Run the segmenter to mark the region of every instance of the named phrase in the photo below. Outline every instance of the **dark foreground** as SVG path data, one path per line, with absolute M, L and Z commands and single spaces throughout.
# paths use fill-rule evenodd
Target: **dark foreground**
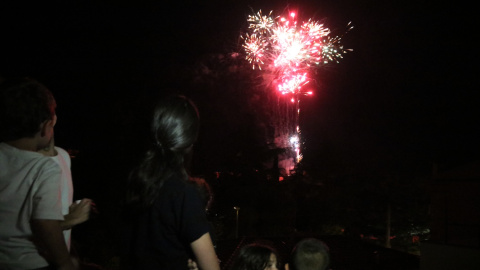
M 331 261 L 330 268 L 333 270 L 367 270 L 371 269 L 394 270 L 419 270 L 420 258 L 414 255 L 370 244 L 360 240 L 355 240 L 340 236 L 324 236 L 319 238 L 329 246 L 331 254 Z M 241 238 L 237 240 L 225 240 L 218 243 L 217 250 L 218 255 L 221 262 L 221 268 L 227 270 L 231 264 L 233 258 L 236 254 L 241 246 L 261 239 L 255 238 Z M 291 250 L 296 242 L 303 237 L 293 237 L 291 238 L 266 238 L 261 240 L 275 246 L 279 253 L 283 263 L 287 260 Z

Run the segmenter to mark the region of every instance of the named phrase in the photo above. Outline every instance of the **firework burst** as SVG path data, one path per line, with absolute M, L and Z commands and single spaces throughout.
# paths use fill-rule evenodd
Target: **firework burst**
M 286 121 L 293 122 L 294 128 L 285 128 L 290 131 L 282 132 L 280 136 L 294 138 L 295 151 L 297 163 L 300 157 L 299 148 L 299 140 L 300 130 L 298 125 L 299 103 L 299 95 L 311 95 L 313 91 L 306 91 L 302 88 L 311 81 L 310 72 L 317 67 L 332 62 L 337 62 L 351 49 L 344 49 L 341 43 L 342 36 L 330 37 L 331 30 L 312 18 L 298 24 L 296 12 L 291 12 L 286 16 L 273 17 L 271 12 L 267 15 L 263 15 L 261 10 L 253 15 L 248 16 L 249 27 L 246 34 L 242 37 L 244 41 L 243 47 L 246 54 L 246 58 L 251 64 L 253 69 L 258 69 L 264 71 L 264 77 L 271 78 L 278 93 L 291 96 L 291 103 L 296 104 L 295 121 Z M 348 23 L 349 27 L 345 33 L 354 28 Z
M 323 42 L 324 46 L 323 44 L 321 55 L 322 54 L 323 63 L 326 64 L 330 62 L 335 62 L 339 63 L 339 59 L 343 58 L 343 54 L 347 53 L 348 51 L 352 51 L 352 49 L 344 49 L 342 44 L 341 43 L 342 36 L 336 36 L 334 37 L 327 37 Z M 346 33 L 354 28 L 353 27 L 350 22 L 347 29 L 345 33 Z
M 260 70 L 263 64 L 264 64 L 263 60 L 265 56 L 265 53 L 266 47 L 264 43 L 266 41 L 257 37 L 257 34 L 249 34 L 247 33 L 245 38 L 245 44 L 242 46 L 244 47 L 247 54 L 246 59 L 252 64 L 252 68 L 255 69 L 256 65 Z
M 291 84 L 295 89 L 285 90 L 285 82 L 296 80 L 299 74 L 305 75 L 308 79 L 308 72 L 317 66 L 331 62 L 338 62 L 349 49 L 344 49 L 339 36 L 329 37 L 331 31 L 322 24 L 311 19 L 299 24 L 295 12 L 291 12 L 286 16 L 272 17 L 272 10 L 268 16 L 262 14 L 261 10 L 253 15 L 249 15 L 247 20 L 249 23 L 248 31 L 243 38 L 244 42 L 243 46 L 246 53 L 246 59 L 252 64 L 252 68 L 262 69 L 277 74 L 282 78 L 281 83 L 277 86 L 282 93 L 288 92 L 293 93 L 301 89 L 297 85 Z M 285 79 L 290 76 L 292 79 Z M 351 26 L 347 31 L 353 28 Z
M 271 10 L 268 16 L 262 15 L 262 11 L 260 10 L 254 15 L 249 15 L 247 21 L 250 22 L 249 29 L 251 29 L 254 33 L 258 33 L 262 35 L 266 35 L 271 33 L 271 31 L 274 27 L 275 22 L 274 18 L 271 17 L 272 12 Z

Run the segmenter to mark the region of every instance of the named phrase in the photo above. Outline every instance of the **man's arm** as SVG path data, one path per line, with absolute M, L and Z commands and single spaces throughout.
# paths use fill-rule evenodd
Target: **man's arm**
M 92 200 L 88 199 L 83 199 L 78 203 L 74 202 L 69 208 L 69 212 L 68 214 L 64 216 L 64 221 L 61 221 L 60 225 L 63 230 L 67 230 L 72 228 L 74 226 L 84 222 L 88 220 L 89 218 L 90 213 L 92 205 Z
M 207 232 L 198 239 L 191 243 L 190 245 L 196 258 L 196 261 L 200 269 L 205 270 L 220 270 L 219 262 L 213 246 L 211 238 L 209 233 Z
M 34 219 L 31 223 L 32 230 L 37 241 L 42 251 L 41 251 L 48 261 L 54 265 L 60 270 L 74 270 L 78 268 L 74 266 L 72 258 L 71 258 L 66 245 L 60 224 L 61 220 L 56 220 Z

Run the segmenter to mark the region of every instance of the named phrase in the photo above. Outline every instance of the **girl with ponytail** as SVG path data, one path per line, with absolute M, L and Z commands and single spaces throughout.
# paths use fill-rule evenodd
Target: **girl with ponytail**
M 220 270 L 209 232 L 209 225 L 204 210 L 204 203 L 195 186 L 188 181 L 188 176 L 185 166 L 185 157 L 191 152 L 199 130 L 199 116 L 195 105 L 188 99 L 182 96 L 176 96 L 161 101 L 155 108 L 151 124 L 152 146 L 146 153 L 142 161 L 131 173 L 129 178 L 124 216 L 125 220 L 125 251 L 123 265 L 125 269 L 187 269 L 187 263 L 189 259 L 195 260 L 201 270 Z

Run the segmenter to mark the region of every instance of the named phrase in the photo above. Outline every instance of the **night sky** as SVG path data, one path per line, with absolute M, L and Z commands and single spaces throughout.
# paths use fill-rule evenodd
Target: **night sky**
M 0 76 L 30 76 L 44 83 L 56 96 L 59 121 L 56 130 L 57 144 L 67 149 L 76 149 L 87 156 L 100 156 L 111 160 L 134 159 L 129 153 L 145 142 L 134 139 L 140 136 L 148 115 L 143 110 L 152 99 L 169 91 L 185 87 L 184 80 L 206 55 L 227 54 L 240 51 L 238 38 L 252 9 L 281 13 L 286 9 L 300 9 L 299 14 L 323 21 L 334 32 L 341 33 L 349 21 L 356 27 L 342 39 L 346 48 L 353 48 L 340 63 L 319 69 L 315 84 L 315 95 L 302 101 L 301 127 L 305 142 L 305 162 L 321 170 L 329 170 L 418 171 L 428 171 L 433 162 L 446 169 L 477 159 L 479 154 L 478 93 L 479 87 L 477 53 L 474 40 L 477 31 L 474 8 L 458 1 L 441 4 L 428 1 L 355 1 L 351 0 L 321 1 L 234 1 L 230 0 L 200 1 L 176 1 L 166 4 L 161 1 L 88 1 L 17 1 L 13 4 L 0 3 Z M 223 146 L 222 116 L 211 113 L 208 100 L 214 104 L 222 103 L 211 94 L 207 99 L 193 89 L 184 90 L 197 102 L 203 121 L 210 124 L 203 136 L 214 138 L 203 143 L 196 155 L 209 156 L 206 152 Z

